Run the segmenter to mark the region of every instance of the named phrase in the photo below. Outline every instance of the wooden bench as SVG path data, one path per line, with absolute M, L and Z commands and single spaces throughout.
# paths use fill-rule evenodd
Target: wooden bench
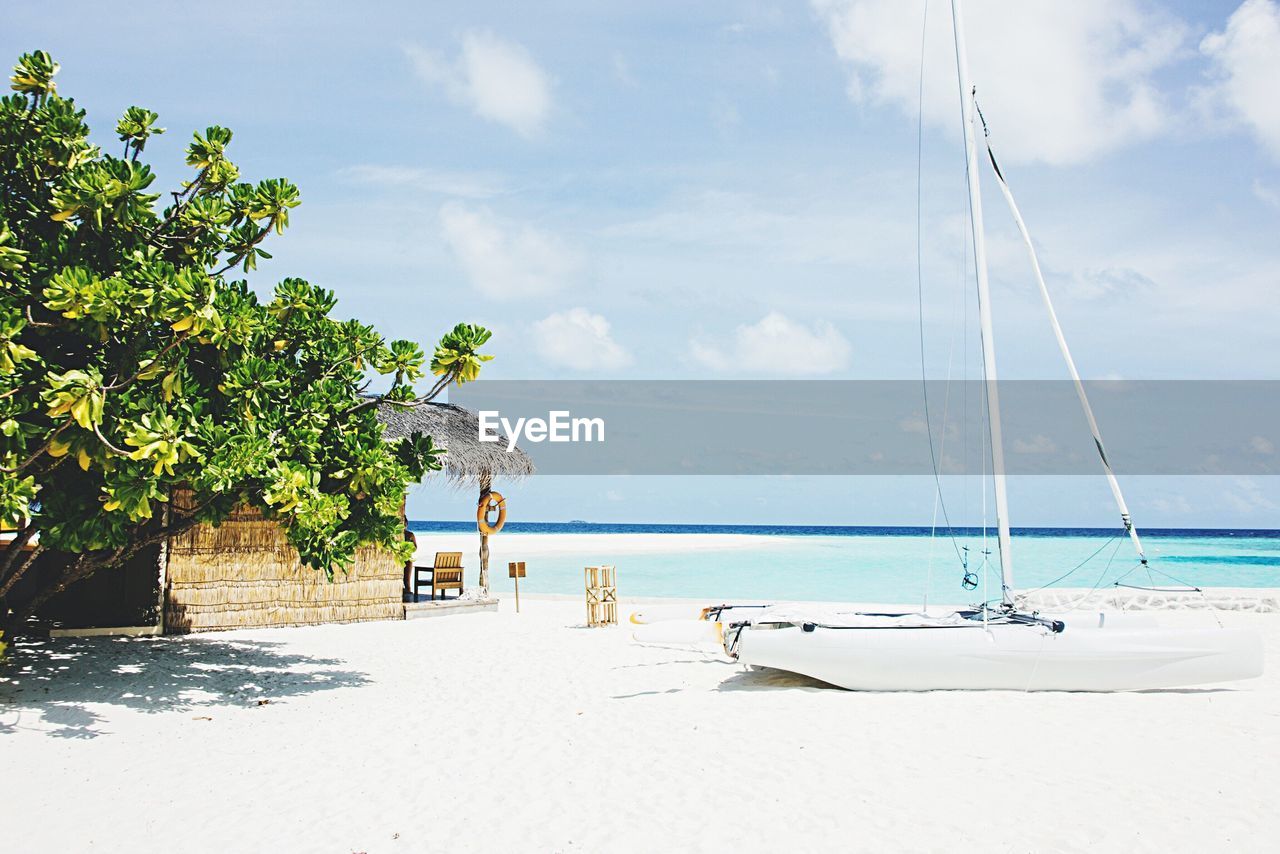
M 437 591 L 441 592 L 441 598 L 444 598 L 444 591 L 452 589 L 461 592 L 464 588 L 462 558 L 462 552 L 436 552 L 433 567 L 414 566 L 413 593 L 415 602 L 418 598 L 419 588 L 429 586 L 431 589 L 431 599 L 435 600 Z M 429 580 L 423 576 L 425 572 L 429 574 Z

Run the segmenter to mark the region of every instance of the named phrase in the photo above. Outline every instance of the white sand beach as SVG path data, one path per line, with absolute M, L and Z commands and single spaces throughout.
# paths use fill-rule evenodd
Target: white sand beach
M 625 626 L 587 630 L 581 602 L 526 598 L 518 616 L 506 600 L 500 612 L 418 620 L 143 639 L 59 639 L 17 649 L 0 684 L 0 750 L 8 784 L 0 804 L 5 851 L 130 851 L 162 845 L 186 851 L 648 851 L 876 849 L 1038 851 L 1271 850 L 1280 825 L 1273 798 L 1280 785 L 1280 614 L 1228 613 L 1223 621 L 1264 632 L 1271 669 L 1263 679 L 1228 686 L 1131 694 L 987 693 L 858 694 L 771 671 L 748 672 L 711 654 L 634 645 Z M 1167 613 L 1168 623 L 1204 625 L 1206 613 Z

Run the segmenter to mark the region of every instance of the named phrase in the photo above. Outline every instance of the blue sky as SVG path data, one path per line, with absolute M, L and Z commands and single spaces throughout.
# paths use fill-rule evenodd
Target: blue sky
M 51 13 L 46 3 L 6 3 L 0 46 L 6 56 L 44 47 L 64 65 L 58 83 L 85 106 L 104 146 L 115 118 L 130 103 L 157 109 L 170 132 L 147 147 L 163 181 L 183 178 L 180 153 L 193 130 L 216 122 L 236 130 L 232 153 L 247 177 L 287 176 L 302 187 L 303 203 L 254 284 L 297 274 L 338 292 L 343 310 L 374 323 L 387 335 L 429 342 L 459 319 L 495 329 L 490 376 L 505 378 L 901 378 L 919 375 L 915 286 L 916 112 L 923 2 L 705 3 L 303 3 L 71 3 Z M 1275 1 L 1158 3 L 1133 0 L 1004 3 L 967 0 L 972 72 L 1001 157 L 1036 241 L 1077 361 L 1086 377 L 1271 379 L 1280 375 L 1280 98 L 1280 8 Z M 717 522 L 927 523 L 933 500 L 928 479 L 537 479 L 508 489 L 515 518 Z M 932 377 L 976 368 L 975 336 L 960 329 L 976 311 L 963 283 L 964 193 L 947 3 L 932 0 L 926 36 L 923 224 L 928 363 Z M 997 194 L 986 194 L 1000 374 L 1014 378 L 1063 377 L 1018 239 Z M 1150 525 L 1280 525 L 1280 488 L 1268 479 L 1152 478 L 1131 483 L 1135 518 Z M 1014 484 L 1014 524 L 1107 524 L 1113 514 L 1100 478 Z M 411 516 L 465 519 L 471 497 L 415 491 Z

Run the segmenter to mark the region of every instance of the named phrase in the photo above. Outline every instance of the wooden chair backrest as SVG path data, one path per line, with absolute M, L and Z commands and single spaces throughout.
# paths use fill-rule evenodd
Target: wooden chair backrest
M 462 552 L 437 552 L 435 556 L 434 565 L 433 569 L 448 569 L 461 568 Z

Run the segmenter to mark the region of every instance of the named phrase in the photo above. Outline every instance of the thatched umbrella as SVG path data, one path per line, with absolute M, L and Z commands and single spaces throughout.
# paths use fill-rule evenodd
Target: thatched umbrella
M 445 449 L 443 476 L 454 486 L 460 488 L 479 488 L 479 507 L 488 501 L 494 478 L 520 479 L 534 473 L 534 466 L 530 458 L 519 447 L 507 452 L 507 439 L 504 435 L 499 442 L 479 442 L 479 420 L 476 414 L 459 406 L 442 403 L 425 403 L 406 406 L 380 402 L 377 409 L 378 418 L 385 426 L 385 435 L 389 438 L 405 437 L 417 432 L 431 437 L 436 445 Z M 487 594 L 488 584 L 489 535 L 481 531 L 479 587 Z

